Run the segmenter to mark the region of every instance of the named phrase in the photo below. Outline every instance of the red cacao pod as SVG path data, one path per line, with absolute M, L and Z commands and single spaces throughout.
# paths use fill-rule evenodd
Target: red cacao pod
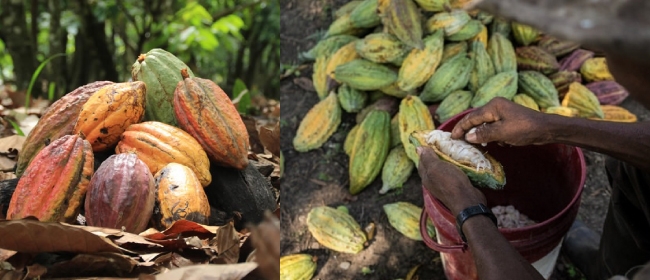
M 20 179 L 10 202 L 7 214 L 7 219 L 20 219 L 29 216 L 34 216 L 42 221 L 74 223 L 79 212 L 91 178 L 93 174 L 94 157 L 90 143 L 76 135 L 66 135 L 54 141 L 40 151 L 28 166 L 23 175 Z
M 73 134 L 74 128 L 78 117 L 82 107 L 93 94 L 100 89 L 105 86 L 113 84 L 113 82 L 107 81 L 98 81 L 80 87 L 65 95 L 60 99 L 53 103 L 49 108 L 42 116 L 39 121 L 26 138 L 18 158 L 17 163 L 16 175 L 21 176 L 33 158 L 46 144 L 63 136 Z
M 181 71 L 184 80 L 178 83 L 174 95 L 174 111 L 180 127 L 196 138 L 211 159 L 217 164 L 243 170 L 248 164 L 247 158 L 249 143 L 249 137 L 245 126 L 236 108 L 230 99 L 219 86 L 210 80 L 199 78 L 190 78 L 186 71 Z
M 85 202 L 85 217 L 88 225 L 93 226 L 121 229 L 124 227 L 125 231 L 137 234 L 145 230 L 152 215 L 154 204 L 154 179 L 147 165 L 143 162 L 133 153 L 124 153 L 111 156 L 102 163 L 91 179 Z

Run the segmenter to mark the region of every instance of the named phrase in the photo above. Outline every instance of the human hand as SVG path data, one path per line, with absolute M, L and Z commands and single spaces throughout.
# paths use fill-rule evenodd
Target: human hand
M 464 209 L 481 203 L 486 204 L 486 199 L 482 192 L 476 188 L 472 186 L 467 176 L 457 167 L 447 162 L 440 160 L 431 147 L 422 146 L 417 148 L 417 152 L 419 156 L 420 160 L 418 167 L 418 171 L 425 188 L 451 210 L 454 216 Z
M 484 106 L 477 109 L 469 113 L 457 123 L 452 132 L 451 138 L 456 139 L 460 139 L 465 134 L 465 141 L 472 143 L 486 143 L 495 141 L 515 146 L 538 145 L 549 143 L 551 140 L 551 135 L 545 127 L 549 114 L 540 113 L 500 97 L 493 99 Z M 472 127 L 476 127 L 476 132 L 466 134 Z

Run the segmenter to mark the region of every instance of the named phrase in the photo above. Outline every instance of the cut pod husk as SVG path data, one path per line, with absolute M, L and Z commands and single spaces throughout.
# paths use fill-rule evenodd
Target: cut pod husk
M 440 158 L 460 168 L 476 186 L 487 187 L 493 189 L 502 189 L 506 182 L 505 174 L 502 165 L 495 159 L 490 154 L 484 153 L 476 147 L 462 140 L 453 140 L 450 133 L 438 130 L 422 130 L 411 133 L 409 140 L 415 147 L 424 146 L 431 147 Z

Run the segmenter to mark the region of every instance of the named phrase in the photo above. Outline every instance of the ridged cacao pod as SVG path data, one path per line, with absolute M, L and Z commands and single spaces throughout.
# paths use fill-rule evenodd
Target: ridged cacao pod
M 420 231 L 420 219 L 423 209 L 409 202 L 397 202 L 383 205 L 384 212 L 386 213 L 388 220 L 392 227 L 405 236 L 413 240 L 419 241 L 423 240 Z M 435 237 L 435 229 L 429 220 L 427 223 L 427 230 L 430 237 Z
M 420 95 L 420 99 L 424 102 L 436 102 L 441 101 L 452 92 L 465 88 L 469 80 L 471 72 L 473 68 L 473 60 L 465 55 L 458 55 L 440 66 L 426 84 Z
M 551 80 L 539 72 L 533 71 L 520 71 L 518 82 L 520 91 L 527 94 L 533 98 L 538 105 L 542 108 L 552 107 L 560 105 L 559 101 L 558 92 Z
M 338 35 L 334 36 L 328 37 L 320 41 L 311 49 L 305 54 L 306 58 L 315 59 L 319 57 L 329 57 L 340 48 L 350 42 L 358 39 L 357 37 L 349 35 Z
M 214 177 L 212 183 L 204 189 L 211 205 L 228 213 L 238 212 L 241 216 L 241 223 L 235 225 L 239 227 L 249 223 L 258 224 L 264 220 L 264 213 L 267 211 L 272 212 L 277 209 L 276 197 L 272 191 L 272 187 L 268 179 L 262 175 L 254 165 L 250 164 L 243 170 L 236 170 L 232 168 L 222 167 L 214 165 L 211 166 L 211 173 L 220 175 Z
M 462 42 L 449 43 L 444 45 L 443 52 L 441 60 L 441 65 L 443 64 L 450 59 L 455 57 L 458 55 L 467 54 L 468 46 L 467 42 L 465 41 L 460 41 Z
M 210 206 L 205 192 L 197 177 L 189 167 L 176 163 L 170 163 L 154 175 L 155 189 L 155 204 L 152 219 L 153 223 L 158 230 L 163 230 L 170 227 L 173 223 L 182 219 L 192 221 L 201 224 L 207 225 L 210 213 Z
M 338 18 L 351 13 L 359 4 L 363 2 L 364 1 L 358 0 L 354 0 L 345 4 L 336 10 L 334 14 L 334 18 Z
M 405 91 L 413 90 L 423 85 L 434 73 L 440 62 L 442 57 L 444 40 L 442 31 L 437 31 L 430 35 L 424 38 L 424 42 L 425 46 L 423 50 L 413 49 L 408 55 L 400 67 L 397 80 L 399 88 Z
M 181 71 L 184 80 L 178 83 L 174 95 L 174 111 L 179 122 L 179 126 L 195 138 L 201 145 L 207 154 L 215 163 L 240 169 L 246 168 L 248 161 L 249 136 L 245 126 L 236 108 L 230 99 L 219 86 L 210 80 L 199 78 L 190 78 L 186 71 Z
M 511 32 L 511 22 L 508 20 L 502 17 L 494 17 L 490 27 L 490 32 L 491 36 L 498 33 L 507 38 Z
M 356 45 L 356 41 L 353 41 L 342 47 L 338 51 L 334 53 L 328 61 L 326 68 L 326 72 L 328 76 L 333 79 L 335 78 L 334 70 L 335 70 L 337 66 L 344 64 L 360 57 L 357 52 L 355 47 Z
M 536 111 L 540 111 L 539 107 L 533 98 L 526 94 L 521 93 L 523 94 L 518 94 L 514 96 L 512 101 L 518 104 Z
M 602 57 L 597 57 L 595 58 L 591 58 L 585 61 L 582 65 L 580 69 L 580 73 L 582 74 L 586 81 L 590 82 L 599 81 L 613 81 L 614 78 L 608 69 L 606 58 Z
M 83 133 L 87 141 L 91 143 L 94 152 L 104 151 L 112 147 L 118 143 L 120 135 L 124 132 L 129 125 L 142 121 L 145 111 L 145 99 L 146 89 L 145 82 L 116 83 L 102 88 L 92 95 L 83 106 L 74 129 L 74 134 Z
M 80 211 L 93 171 L 94 159 L 91 144 L 77 135 L 66 135 L 55 140 L 38 152 L 21 177 L 13 195 L 6 215 L 7 219 L 20 219 L 30 216 L 35 216 L 40 221 L 73 223 Z
M 580 44 L 573 42 L 564 40 L 560 40 L 554 37 L 546 35 L 542 37 L 542 38 L 538 44 L 538 46 L 544 49 L 554 56 L 558 57 L 569 53 L 575 50 L 580 47 Z
M 160 122 L 151 121 L 132 125 L 121 135 L 120 140 L 115 150 L 116 153 L 135 153 L 139 159 L 147 165 L 151 174 L 155 174 L 161 169 L 169 163 L 174 162 L 187 166 L 194 171 L 202 185 L 206 186 L 211 182 L 212 178 L 209 170 L 210 166 L 209 160 L 207 155 L 197 140 L 188 133 L 176 127 Z
M 308 229 L 312 235 L 320 244 L 329 249 L 339 252 L 354 254 L 358 253 L 364 249 L 364 245 L 367 241 L 367 237 L 357 222 L 348 213 L 326 206 L 314 207 L 308 214 L 306 221 Z
M 594 93 L 580 83 L 573 83 L 569 86 L 569 90 L 562 101 L 562 106 L 567 107 L 573 108 L 578 110 L 578 116 L 588 118 L 592 117 L 597 118 L 604 118 L 604 114 L 601 108 L 599 101 Z
M 551 106 L 553 107 L 548 107 L 543 110 L 543 112 L 550 114 L 555 114 L 564 116 L 569 117 L 574 117 L 578 116 L 579 113 L 577 109 L 561 106 Z
M 463 41 L 471 39 L 480 34 L 484 27 L 484 26 L 480 21 L 476 20 L 471 20 L 462 27 L 459 31 L 452 35 L 446 37 L 447 40 L 454 42 Z
M 312 82 L 313 80 L 314 89 L 316 90 L 317 94 L 321 100 L 327 97 L 328 93 L 328 87 L 327 78 L 328 76 L 326 70 L 329 59 L 329 57 L 320 56 L 322 57 L 317 57 L 313 67 Z
M 352 147 L 356 134 L 360 126 L 361 125 L 357 124 L 349 131 L 344 142 L 344 152 L 349 156 L 351 155 Z
M 601 104 L 608 105 L 618 105 L 624 101 L 629 95 L 628 91 L 621 85 L 614 81 L 597 81 L 599 82 L 594 82 L 584 85 L 595 94 Z
M 317 266 L 315 259 L 316 258 L 308 254 L 295 254 L 293 255 L 284 256 L 280 258 L 280 279 L 285 280 L 311 280 L 316 270 Z
M 487 51 L 490 56 L 492 60 L 495 71 L 496 74 L 500 73 L 513 71 L 517 71 L 517 57 L 513 46 L 510 40 L 509 41 L 506 37 L 499 33 L 495 33 L 489 40 Z
M 345 111 L 350 113 L 354 113 L 358 112 L 365 107 L 368 97 L 367 93 L 356 89 L 352 88 L 346 84 L 344 84 L 339 87 L 338 92 L 338 100 L 341 106 Z
M 582 67 L 583 63 L 594 56 L 594 52 L 589 51 L 582 49 L 577 49 L 567 56 L 563 58 L 559 61 L 560 66 L 559 71 L 577 71 Z
M 390 63 L 398 61 L 407 54 L 410 50 L 409 48 L 393 35 L 386 33 L 376 33 L 368 35 L 361 40 L 356 41 L 356 45 L 355 45 L 357 53 L 362 57 L 370 61 L 377 63 Z
M 357 35 L 361 33 L 364 29 L 356 28 L 353 26 L 350 14 L 345 14 L 340 17 L 335 19 L 330 25 L 326 34 L 326 37 L 338 35 Z
M 146 53 L 139 56 L 137 60 L 132 66 L 131 72 L 133 81 L 143 81 L 146 85 L 146 108 L 145 116 L 146 120 L 158 121 L 177 126 L 177 122 L 173 110 L 172 103 L 174 96 L 174 92 L 178 83 L 184 79 L 180 74 L 181 69 L 187 69 L 189 77 L 194 77 L 194 75 L 187 65 L 171 53 L 159 48 L 155 48 Z
M 503 167 L 496 159 L 489 154 L 482 151 L 473 145 L 468 143 L 463 140 L 456 140 L 451 138 L 451 133 L 438 130 L 423 130 L 413 132 L 410 136 L 410 140 L 416 147 L 425 146 L 432 148 L 437 155 L 443 160 L 448 162 L 460 168 L 476 186 L 483 187 L 487 187 L 491 189 L 502 189 L 506 183 L 506 179 Z
M 57 139 L 65 135 L 73 134 L 76 122 L 82 107 L 90 97 L 94 93 L 105 86 L 113 84 L 113 82 L 107 81 L 98 81 L 80 87 L 65 95 L 60 99 L 53 103 L 41 117 L 39 121 L 26 138 L 18 157 L 17 162 L 16 176 L 20 177 L 36 154 L 49 142 Z
M 444 32 L 444 36 L 447 37 L 451 36 L 461 31 L 463 27 L 471 21 L 471 18 L 467 12 L 463 10 L 452 10 L 454 11 L 437 13 L 431 18 L 426 22 L 426 29 L 428 33 L 432 33 L 438 30 L 442 30 Z
M 355 135 L 351 150 L 349 167 L 350 185 L 349 190 L 351 194 L 356 195 L 371 183 L 372 183 L 380 172 L 383 164 L 389 151 L 390 141 L 390 117 L 387 112 L 380 110 L 372 110 L 361 123 L 359 128 Z
M 530 46 L 526 47 L 521 47 L 516 49 L 517 69 L 522 70 L 533 70 L 541 72 L 545 74 L 549 74 L 558 71 L 559 67 L 559 63 L 557 62 L 556 57 L 552 55 L 545 50 L 539 47 L 535 46 Z
M 398 113 L 393 116 L 391 120 L 390 127 L 391 142 L 390 147 L 393 148 L 397 146 L 402 144 L 401 141 L 401 136 L 399 126 L 399 113 Z
M 327 98 L 321 101 L 309 110 L 300 124 L 293 140 L 293 144 L 295 149 L 300 152 L 304 152 L 321 147 L 337 129 L 341 121 L 341 116 L 342 112 L 336 95 L 333 91 Z
M 422 10 L 432 12 L 439 12 L 444 11 L 446 5 L 450 5 L 448 0 L 415 0 L 415 1 Z
M 409 178 L 415 166 L 406 153 L 403 146 L 399 145 L 390 151 L 384 163 L 382 170 L 382 187 L 379 191 L 380 194 L 384 194 L 393 189 L 400 188 Z
M 398 38 L 407 45 L 420 50 L 424 48 L 424 44 L 422 39 L 423 33 L 421 19 L 421 15 L 415 3 L 411 0 L 381 0 L 378 4 L 378 11 L 380 15 L 382 23 Z
M 436 119 L 441 123 L 446 121 L 452 117 L 470 108 L 471 101 L 473 97 L 472 93 L 468 91 L 455 91 L 449 95 L 441 102 L 436 111 Z
M 554 85 L 558 92 L 560 98 L 563 98 L 567 91 L 570 84 L 574 82 L 581 82 L 581 76 L 579 72 L 560 71 L 555 73 L 548 76 L 548 77 Z
M 604 118 L 602 120 L 608 121 L 619 122 L 624 122 L 631 123 L 637 121 L 637 116 L 632 113 L 624 108 L 618 106 L 612 105 L 601 105 L 601 108 L 604 114 Z
M 145 230 L 152 215 L 155 199 L 155 191 L 154 178 L 146 164 L 140 160 L 136 154 L 130 153 L 111 155 L 102 163 L 91 179 L 85 201 L 85 216 L 87 225 L 92 226 L 119 229 L 124 228 L 125 231 L 137 234 Z
M 477 35 L 469 39 L 469 42 L 479 42 L 483 43 L 484 47 L 488 45 L 488 30 L 486 26 L 484 25 L 482 25 L 481 30 Z
M 514 38 L 517 42 L 525 46 L 529 45 L 537 40 L 539 35 L 539 31 L 531 26 L 516 22 L 511 22 L 511 26 Z
M 399 87 L 397 82 L 395 82 L 386 87 L 381 88 L 378 90 L 386 95 L 395 96 L 393 97 L 403 98 L 407 96 L 408 95 L 412 95 L 416 94 L 416 90 L 415 89 L 408 91 L 404 91 L 400 88 Z
M 334 72 L 334 76 L 339 83 L 344 83 L 354 88 L 367 91 L 372 90 L 377 90 L 391 84 L 397 80 L 397 73 L 388 67 L 362 59 L 356 59 L 336 67 Z
M 511 100 L 517 92 L 517 85 L 518 79 L 517 72 L 513 71 L 505 72 L 499 73 L 488 79 L 476 92 L 472 100 L 470 105 L 474 108 L 480 107 L 486 104 L 495 97 L 502 97 Z
M 474 63 L 474 67 L 470 73 L 469 84 L 468 83 L 469 88 L 472 92 L 476 92 L 489 78 L 493 77 L 496 73 L 491 59 L 486 49 L 484 44 L 480 42 L 472 42 L 471 47 L 471 55 L 473 59 Z
M 365 0 L 355 7 L 350 14 L 350 20 L 353 27 L 358 28 L 371 28 L 376 26 L 381 23 L 381 19 L 377 13 L 378 5 L 378 0 Z
M 416 96 L 408 96 L 401 101 L 399 109 L 399 125 L 401 141 L 409 157 L 417 167 L 419 164 L 419 157 L 415 151 L 415 147 L 409 142 L 409 137 L 412 132 L 418 130 L 430 130 L 435 129 L 435 125 L 433 121 L 433 118 L 427 106 Z

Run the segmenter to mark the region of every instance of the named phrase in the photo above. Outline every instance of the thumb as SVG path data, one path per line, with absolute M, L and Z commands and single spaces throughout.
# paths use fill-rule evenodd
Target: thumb
M 476 144 L 481 143 L 486 143 L 498 140 L 496 137 L 499 133 L 500 126 L 498 122 L 489 123 L 489 124 L 485 123 L 476 127 L 472 129 L 465 135 L 465 139 L 467 142 Z
M 416 151 L 419 157 L 419 161 L 418 170 L 421 176 L 429 168 L 435 163 L 439 161 L 441 161 L 440 160 L 431 147 L 424 146 L 416 147 Z

